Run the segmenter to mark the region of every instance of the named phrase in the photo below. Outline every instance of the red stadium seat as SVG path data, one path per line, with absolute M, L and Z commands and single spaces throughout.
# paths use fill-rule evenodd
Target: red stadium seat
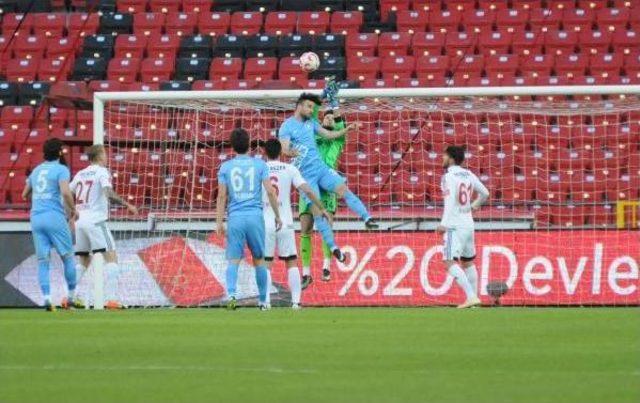
M 624 54 L 628 54 L 639 47 L 640 47 L 640 31 L 630 30 L 626 31 L 622 30 L 618 30 L 612 34 L 612 43 L 615 43 L 617 51 L 622 50 Z
M 332 33 L 343 34 L 345 35 L 350 34 L 358 34 L 363 23 L 363 14 L 358 11 L 346 11 L 348 12 L 335 11 L 331 15 L 330 29 Z
M 207 14 L 211 9 L 211 0 L 182 0 L 182 11 L 187 12 L 194 12 L 198 13 Z
M 517 30 L 513 32 L 512 43 L 513 54 L 526 56 L 533 55 L 539 55 L 543 53 L 544 36 L 536 33 L 522 30 Z
M 514 55 L 508 55 L 494 55 L 486 57 L 486 67 L 487 73 L 498 73 L 498 78 L 502 78 L 505 76 L 514 76 L 519 66 L 519 61 L 518 56 Z
M 472 9 L 473 9 L 475 5 L 475 1 L 473 0 L 450 0 L 446 2 L 449 9 L 461 11 Z
M 366 79 L 374 79 L 378 77 L 380 66 L 380 59 L 377 57 L 364 56 L 362 57 L 353 57 L 349 59 L 347 70 L 347 75 L 348 79 L 362 81 Z
M 183 0 L 149 0 L 149 7 L 152 12 L 167 13 L 177 13 L 180 9 L 181 4 Z
M 588 59 L 587 55 L 581 54 L 563 54 L 556 58 L 555 66 L 555 70 L 558 76 L 564 76 L 571 79 L 577 76 L 583 76 L 588 65 Z
M 446 39 L 446 53 L 452 56 L 456 55 L 460 56 L 465 55 L 474 55 L 474 49 L 478 41 L 476 33 L 468 32 L 452 32 L 447 32 Z
M 179 13 L 171 12 L 167 14 L 165 26 L 165 31 L 167 35 L 187 36 L 193 34 L 197 25 L 198 19 L 198 13 Z
M 554 8 L 560 10 L 566 10 L 570 11 L 574 9 L 575 9 L 575 0 L 554 0 L 553 2 L 549 2 L 549 4 L 548 4 L 550 8 Z
M 116 58 L 131 58 L 142 59 L 148 42 L 147 37 L 140 34 L 136 35 L 121 34 L 117 36 L 114 49 Z
M 224 12 L 215 12 L 211 13 L 207 12 L 203 12 L 199 14 L 198 21 L 198 30 L 200 35 L 211 35 L 209 36 L 223 35 L 228 33 L 231 22 L 231 14 Z
M 507 0 L 479 0 L 478 3 L 480 9 L 491 10 L 496 10 L 498 11 L 508 9 L 509 5 Z
M 257 86 L 257 82 L 254 80 L 227 80 L 229 81 L 225 81 L 225 90 L 249 90 L 253 89 Z
M 456 32 L 459 25 L 461 21 L 462 17 L 460 12 L 455 10 L 442 10 L 440 11 L 436 11 L 429 13 L 429 25 L 432 32 Z
M 512 9 L 501 9 L 496 12 L 496 25 L 499 29 L 503 29 L 507 31 L 507 32 L 524 31 L 529 17 L 529 10 L 519 9 L 516 8 Z
M 427 182 L 423 172 L 410 172 L 403 170 L 393 181 L 394 193 L 398 198 L 399 203 L 410 204 L 416 203 L 421 205 L 425 203 L 426 199 L 429 194 Z
M 140 77 L 142 82 L 147 83 L 158 83 L 170 80 L 174 69 L 174 58 L 148 58 L 143 60 L 142 61 L 140 67 Z
M 46 52 L 47 58 L 64 60 L 70 56 L 72 58 L 76 51 L 78 43 L 68 37 L 62 38 L 52 38 L 48 39 L 46 48 Z
M 602 53 L 608 53 L 610 45 L 612 41 L 612 34 L 608 31 L 597 31 L 585 30 L 580 33 L 578 40 L 581 52 L 593 54 Z
M 277 58 L 269 57 L 262 58 L 249 58 L 245 60 L 244 78 L 248 80 L 254 80 L 258 82 L 275 79 L 277 72 L 278 62 Z
M 296 28 L 298 18 L 297 13 L 293 12 L 277 11 L 279 12 L 269 12 L 266 17 L 265 24 L 265 34 L 272 35 L 286 35 L 294 33 Z
M 9 13 L 4 16 L 2 22 L 2 35 L 11 37 L 12 36 L 29 35 L 33 27 L 34 21 L 34 14 L 23 14 Z
M 195 91 L 199 91 L 210 90 L 208 91 L 217 90 L 224 90 L 223 82 L 219 80 L 208 81 L 206 80 L 197 80 L 193 82 L 191 89 Z
M 32 81 L 36 80 L 37 71 L 40 60 L 32 58 L 33 59 L 13 59 L 8 62 L 6 68 L 6 79 L 9 81 L 25 82 Z
M 530 12 L 529 21 L 533 32 L 539 32 L 556 31 L 559 29 L 563 14 L 562 10 L 554 9 L 533 8 Z
M 380 57 L 393 56 L 407 56 L 411 42 L 411 34 L 407 33 L 388 33 L 384 32 L 379 36 L 378 45 L 378 54 Z
M 484 56 L 480 55 L 468 55 L 466 56 L 457 56 L 452 58 L 450 62 L 451 67 L 454 71 L 462 73 L 468 73 L 471 75 L 475 74 L 475 75 L 479 76 L 484 67 Z
M 110 92 L 123 91 L 127 89 L 124 84 L 117 81 L 101 80 L 90 81 L 88 89 L 94 92 Z
M 123 83 L 130 83 L 136 81 L 137 76 L 140 69 L 140 59 L 124 58 L 119 58 L 117 57 L 110 60 L 108 66 L 107 75 L 107 79 Z
M 586 9 L 576 8 L 578 9 L 565 10 L 563 14 L 563 28 L 568 31 L 572 31 L 581 32 L 590 31 L 595 20 L 595 11 L 591 9 Z
M 493 10 L 483 9 L 474 9 L 470 8 L 465 10 L 462 15 L 462 22 L 466 31 L 479 33 L 485 31 L 490 31 L 496 20 L 496 15 Z
M 414 10 L 427 11 L 425 12 L 433 11 L 437 11 L 441 10 L 441 2 L 437 1 L 429 0 L 411 0 L 411 9 Z
M 604 8 L 597 11 L 596 15 L 596 19 L 598 26 L 601 30 L 618 31 L 624 30 L 630 18 L 631 12 L 630 8 Z
M 236 12 L 232 14 L 230 24 L 230 33 L 238 35 L 254 35 L 260 33 L 263 23 L 263 15 L 259 12 Z
M 528 57 L 524 58 L 521 64 L 521 68 L 523 76 L 536 78 L 541 77 L 545 77 L 549 76 L 553 68 L 555 63 L 555 59 L 553 55 L 533 55 Z
M 438 56 L 442 54 L 442 51 L 445 45 L 445 33 L 427 32 L 425 33 L 419 32 L 413 35 L 411 47 L 413 55 L 417 57 L 420 56 L 432 56 L 430 55 Z
M 450 61 L 448 56 L 423 56 L 416 59 L 416 74 L 417 78 L 430 78 L 432 79 L 440 75 L 444 76 L 450 65 Z
M 416 66 L 415 58 L 411 56 L 396 56 L 394 57 L 383 57 L 381 64 L 381 71 L 383 79 L 397 80 L 403 78 L 411 78 L 415 70 L 415 64 Z
M 362 81 L 360 84 L 360 88 L 391 88 L 396 87 L 396 83 L 397 81 L 393 79 L 369 79 Z
M 70 72 L 73 67 L 73 60 L 62 60 L 54 58 L 48 58 L 40 61 L 37 73 L 37 79 L 40 81 L 52 82 L 61 81 L 66 81 Z
M 48 38 L 59 38 L 63 36 L 64 30 L 66 23 L 66 15 L 61 13 L 34 13 L 33 27 L 34 33 L 43 35 Z
M 380 0 L 380 18 L 382 22 L 387 22 L 389 18 L 389 13 L 396 13 L 400 11 L 405 11 L 409 10 L 409 5 L 410 5 L 408 0 Z
M 280 59 L 278 71 L 279 71 L 278 78 L 282 80 L 297 82 L 306 82 L 308 77 L 308 73 L 304 72 L 301 68 L 299 58 L 293 57 L 285 57 Z
M 328 32 L 330 21 L 330 14 L 326 12 L 320 12 L 311 11 L 307 12 L 301 12 L 298 17 L 298 21 L 297 32 L 301 34 L 312 34 L 312 35 L 325 33 Z
M 70 13 L 67 27 L 69 38 L 75 38 L 78 36 L 83 37 L 95 34 L 97 31 L 100 24 L 100 17 L 98 13 L 84 14 L 86 13 Z
M 147 57 L 152 58 L 174 58 L 180 45 L 180 38 L 175 35 L 163 35 L 155 33 L 149 37 L 147 44 Z
M 119 0 L 117 3 L 117 11 L 121 13 L 130 13 L 132 14 L 145 12 L 147 5 L 148 0 Z
M 243 70 L 243 60 L 239 58 L 214 58 L 211 64 L 210 69 L 210 79 L 213 80 L 227 81 L 230 80 L 238 80 Z
M 346 39 L 346 49 L 347 53 L 350 57 L 353 56 L 359 57 L 366 56 L 375 56 L 376 50 L 378 43 L 378 35 L 371 33 L 362 33 L 357 35 L 348 35 Z
M 512 34 L 504 30 L 502 31 L 497 31 L 493 32 L 489 31 L 481 32 L 478 39 L 478 48 L 480 53 L 486 56 L 498 54 L 500 55 L 509 53 L 509 49 L 512 41 Z
M 619 53 L 609 54 L 602 54 L 592 55 L 591 54 L 589 63 L 591 75 L 602 77 L 618 76 L 623 66 L 623 55 Z
M 43 57 L 47 44 L 47 38 L 43 35 L 21 35 L 15 38 L 14 42 L 13 50 L 15 58 L 27 59 L 34 58 L 39 59 Z
M 145 36 L 158 36 L 160 35 L 165 24 L 166 19 L 166 15 L 162 13 L 137 13 L 133 15 L 134 20 L 133 29 L 134 34 L 141 34 Z
M 548 54 L 555 54 L 557 55 L 574 53 L 578 42 L 578 36 L 576 32 L 568 31 L 550 30 L 544 34 L 544 42 L 547 55 Z
M 417 10 L 415 9 L 410 11 L 408 10 L 402 10 L 398 11 L 396 19 L 397 29 L 400 32 L 407 32 L 412 33 L 421 32 L 425 32 L 427 27 L 428 21 L 428 13 L 423 10 Z
M 9 106 L 2 108 L 0 115 L 0 125 L 5 131 L 25 129 L 29 128 L 31 120 L 33 116 L 33 108 L 29 106 Z

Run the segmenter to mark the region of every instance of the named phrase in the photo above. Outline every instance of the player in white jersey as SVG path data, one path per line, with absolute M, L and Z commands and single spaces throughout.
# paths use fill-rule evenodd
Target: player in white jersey
M 475 255 L 473 210 L 477 210 L 488 198 L 489 192 L 479 179 L 470 171 L 460 166 L 464 160 L 465 156 L 464 148 L 457 146 L 449 146 L 446 150 L 443 157 L 443 165 L 446 171 L 441 180 L 441 186 L 444 198 L 444 211 L 440 224 L 437 228 L 438 232 L 444 235 L 443 257 L 449 273 L 454 277 L 458 285 L 465 291 L 466 301 L 457 307 L 464 308 L 480 305 L 481 302 L 477 295 L 477 271 L 473 262 Z M 472 201 L 473 192 L 477 193 L 477 198 Z
M 265 220 L 265 260 L 270 270 L 277 248 L 279 258 L 284 261 L 288 271 L 288 283 L 291 291 L 292 305 L 294 309 L 299 308 L 301 293 L 301 279 L 299 270 L 297 266 L 297 254 L 293 215 L 291 205 L 291 192 L 292 186 L 301 191 L 318 207 L 324 216 L 329 217 L 321 202 L 303 178 L 299 170 L 293 165 L 279 161 L 282 148 L 280 141 L 274 138 L 267 141 L 264 146 L 267 157 L 267 164 L 270 179 L 277 192 L 280 217 L 282 221 L 282 228 L 277 232 L 275 225 L 275 215 L 270 205 L 265 191 L 263 189 L 263 212 Z M 268 283 L 271 287 L 271 277 L 269 274 Z M 269 304 L 269 296 L 266 300 Z
M 81 278 L 88 268 L 91 261 L 91 256 L 102 252 L 104 259 L 108 282 L 106 289 L 107 308 L 117 309 L 122 307 L 113 294 L 115 287 L 114 283 L 117 278 L 118 270 L 114 239 L 106 224 L 109 217 L 109 200 L 125 206 L 132 214 L 137 215 L 138 211 L 136 207 L 128 203 L 113 190 L 110 173 L 105 167 L 107 161 L 106 152 L 103 145 L 94 145 L 89 150 L 88 154 L 91 165 L 78 172 L 74 177 L 70 185 L 71 190 L 75 194 L 78 218 L 75 224 L 76 254 L 80 260 L 77 269 Z

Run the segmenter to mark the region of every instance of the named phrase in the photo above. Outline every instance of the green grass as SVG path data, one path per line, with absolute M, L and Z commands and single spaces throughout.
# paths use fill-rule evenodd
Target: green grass
M 122 312 L 91 312 L 85 311 L 48 313 L 38 310 L 0 310 L 0 402 L 151 402 L 155 401 L 322 402 L 446 401 L 485 402 L 640 402 L 640 311 L 636 309 L 480 309 L 461 311 L 450 309 L 359 309 L 308 309 L 298 312 L 279 308 L 266 313 L 247 308 L 232 313 L 219 309 L 170 310 L 133 310 Z

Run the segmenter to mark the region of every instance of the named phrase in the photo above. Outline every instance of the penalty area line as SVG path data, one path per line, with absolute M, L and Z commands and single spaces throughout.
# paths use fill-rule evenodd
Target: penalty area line
M 185 371 L 208 372 L 236 372 L 285 374 L 286 373 L 292 373 L 311 374 L 319 372 L 312 369 L 299 368 L 301 369 L 292 369 L 276 367 L 255 367 L 251 368 L 235 367 L 200 366 L 186 365 L 138 365 L 86 366 L 44 365 L 40 366 L 24 365 L 0 365 L 0 371 L 98 371 L 130 371 L 139 372 L 152 371 L 162 372 Z

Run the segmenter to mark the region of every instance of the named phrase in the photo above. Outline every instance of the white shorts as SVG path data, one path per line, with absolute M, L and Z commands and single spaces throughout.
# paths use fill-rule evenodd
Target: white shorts
M 76 222 L 75 239 L 75 250 L 77 255 L 85 255 L 90 253 L 94 253 L 115 250 L 115 244 L 114 239 L 110 231 L 107 227 L 105 222 L 96 223 L 80 220 Z
M 444 235 L 443 254 L 443 260 L 470 259 L 475 258 L 474 228 L 456 228 L 454 229 L 448 229 Z
M 266 260 L 272 260 L 275 255 L 276 245 L 277 247 L 278 255 L 281 260 L 292 260 L 297 259 L 297 252 L 295 236 L 295 231 L 292 225 L 288 226 L 283 226 L 280 231 L 276 231 L 275 226 L 267 224 L 265 228 L 265 251 L 264 255 Z

